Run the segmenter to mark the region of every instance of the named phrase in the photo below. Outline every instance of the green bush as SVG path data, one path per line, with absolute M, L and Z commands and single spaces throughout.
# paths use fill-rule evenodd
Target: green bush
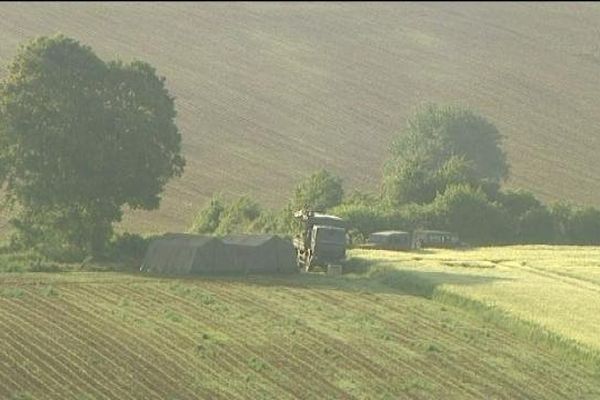
M 144 258 L 148 245 L 154 237 L 143 237 L 137 234 L 125 233 L 117 236 L 110 242 L 107 254 L 109 259 L 116 262 L 123 262 L 138 265 Z
M 218 228 L 220 223 L 220 219 L 225 207 L 220 197 L 215 195 L 210 201 L 209 205 L 202 209 L 198 214 L 194 221 L 193 221 L 191 230 L 196 233 L 205 234 L 214 233 Z
M 216 234 L 223 235 L 234 233 L 245 233 L 258 232 L 260 228 L 260 219 L 262 212 L 260 205 L 255 201 L 247 196 L 242 196 L 235 201 L 224 207 L 223 211 L 221 213 L 218 227 L 215 231 Z
M 338 205 L 342 202 L 344 192 L 343 191 L 341 179 L 325 170 L 322 169 L 309 176 L 299 183 L 295 190 L 292 202 L 292 206 L 297 209 L 305 208 L 317 211 L 325 212 L 329 209 Z
M 554 242 L 555 238 L 555 224 L 553 216 L 547 208 L 543 207 L 529 209 L 519 218 L 517 232 L 518 243 L 523 244 L 549 244 Z
M 384 229 L 389 224 L 384 213 L 376 207 L 359 204 L 343 204 L 331 210 L 331 213 L 344 219 L 349 227 L 354 230 L 364 238 L 366 238 L 370 233 Z
M 581 245 L 596 245 L 600 244 L 600 210 L 590 207 L 573 210 L 568 221 L 567 230 L 567 236 L 570 243 Z
M 512 217 L 519 218 L 529 211 L 539 209 L 543 207 L 542 203 L 531 193 L 520 189 L 516 190 L 511 190 L 499 192 L 496 198 L 497 201 Z
M 475 189 L 468 185 L 455 185 L 449 187 L 446 192 L 437 196 L 433 204 L 434 217 L 439 228 L 453 231 L 459 234 L 462 239 L 474 244 L 481 244 L 504 243 L 510 240 L 511 230 L 510 219 L 506 211 L 495 203 L 490 202 L 484 192 L 480 189 Z

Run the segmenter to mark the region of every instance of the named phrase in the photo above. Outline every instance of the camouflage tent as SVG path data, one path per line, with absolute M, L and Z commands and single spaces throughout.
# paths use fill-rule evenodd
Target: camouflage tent
M 226 272 L 253 273 L 287 273 L 297 271 L 295 252 L 291 241 L 272 235 L 229 235 L 222 239 L 223 246 L 217 250 L 216 265 L 216 270 Z
M 147 250 L 141 269 L 142 271 L 178 275 L 200 273 L 215 273 L 219 274 L 234 273 L 286 273 L 296 271 L 296 265 L 295 252 L 291 241 L 272 235 L 231 235 L 221 239 L 215 237 L 198 235 L 169 233 L 151 242 Z
M 151 242 L 147 250 L 141 269 L 143 271 L 170 274 L 187 274 L 203 272 L 212 272 L 215 265 L 215 256 L 217 249 L 222 243 L 215 237 L 186 234 L 179 234 L 169 233 Z

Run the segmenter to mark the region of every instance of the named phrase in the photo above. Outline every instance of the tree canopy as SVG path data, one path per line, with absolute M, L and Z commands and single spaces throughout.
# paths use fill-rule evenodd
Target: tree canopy
M 22 46 L 9 67 L 7 76 L 0 86 L 0 179 L 5 188 L 9 205 L 17 205 L 20 211 L 13 222 L 24 240 L 37 243 L 52 236 L 62 245 L 84 252 L 98 251 L 112 234 L 112 223 L 121 219 L 123 205 L 144 209 L 157 209 L 165 185 L 172 177 L 181 175 L 185 162 L 181 154 L 181 136 L 175 123 L 176 114 L 173 97 L 166 90 L 164 77 L 157 76 L 155 69 L 147 63 L 140 61 L 125 63 L 118 61 L 105 62 L 95 55 L 91 48 L 63 35 L 40 37 Z
M 318 211 L 324 211 L 341 203 L 344 195 L 341 179 L 324 169 L 322 169 L 313 173 L 298 184 L 294 192 L 293 205 L 296 209 L 303 208 L 307 208 Z
M 500 184 L 508 175 L 508 165 L 505 154 L 501 147 L 502 137 L 496 127 L 484 118 L 470 110 L 452 106 L 443 107 L 431 104 L 419 110 L 409 119 L 407 128 L 391 145 L 391 158 L 385 166 L 383 188 L 385 197 L 394 205 L 413 202 L 422 204 L 432 202 L 438 192 L 443 192 L 448 185 L 459 184 Z

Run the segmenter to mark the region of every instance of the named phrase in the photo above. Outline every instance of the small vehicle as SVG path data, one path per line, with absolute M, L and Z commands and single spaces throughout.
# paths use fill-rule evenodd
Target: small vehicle
M 413 232 L 412 243 L 412 248 L 418 249 L 427 247 L 436 248 L 452 248 L 459 247 L 461 243 L 457 234 L 448 231 L 426 230 L 417 230 Z
M 402 231 L 383 231 L 372 233 L 365 244 L 360 246 L 360 248 L 367 249 L 398 250 L 410 250 L 412 245 L 410 233 Z
M 294 238 L 293 243 L 297 253 L 297 264 L 300 269 L 307 272 L 313 270 L 318 266 L 325 267 L 330 264 L 339 265 L 345 260 L 347 243 L 345 221 L 338 217 L 306 210 L 301 210 L 294 213 L 294 217 L 300 220 L 303 224 L 302 234 Z

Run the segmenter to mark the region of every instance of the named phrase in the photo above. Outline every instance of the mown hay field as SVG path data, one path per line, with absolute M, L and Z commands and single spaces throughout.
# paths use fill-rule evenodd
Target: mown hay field
M 387 275 L 350 274 L 342 277 L 309 276 L 224 278 L 214 277 L 172 278 L 110 272 L 0 273 L 0 398 L 17 399 L 429 399 L 597 399 L 600 395 L 600 363 L 581 352 L 540 340 L 532 340 L 471 310 L 430 299 L 419 289 L 420 280 L 395 282 L 393 270 Z
M 0 5 L 0 63 L 5 66 L 17 52 L 18 44 L 35 36 L 61 32 L 90 45 L 102 58 L 143 59 L 164 75 L 175 98 L 188 166 L 183 177 L 170 183 L 158 213 L 128 213 L 123 227 L 140 233 L 188 229 L 192 217 L 214 192 L 223 191 L 226 196 L 248 194 L 268 206 L 281 206 L 289 198 L 297 181 L 321 166 L 343 177 L 347 188 L 377 189 L 390 142 L 405 126 L 407 117 L 423 102 L 453 103 L 471 107 L 489 118 L 506 137 L 506 149 L 513 172 L 508 185 L 529 189 L 545 200 L 565 199 L 600 206 L 600 157 L 600 125 L 597 102 L 600 79 L 600 8 L 598 3 L 466 3 L 462 4 L 424 3 L 39 3 L 13 2 Z
M 600 351 L 600 248 L 594 247 L 559 246 L 513 246 L 481 248 L 472 250 L 425 250 L 418 252 L 353 251 L 352 255 L 370 260 L 374 268 L 393 269 L 406 274 L 407 279 L 416 279 L 429 284 L 439 291 L 452 293 L 493 306 L 521 319 L 531 321 L 567 339 L 572 339 Z

